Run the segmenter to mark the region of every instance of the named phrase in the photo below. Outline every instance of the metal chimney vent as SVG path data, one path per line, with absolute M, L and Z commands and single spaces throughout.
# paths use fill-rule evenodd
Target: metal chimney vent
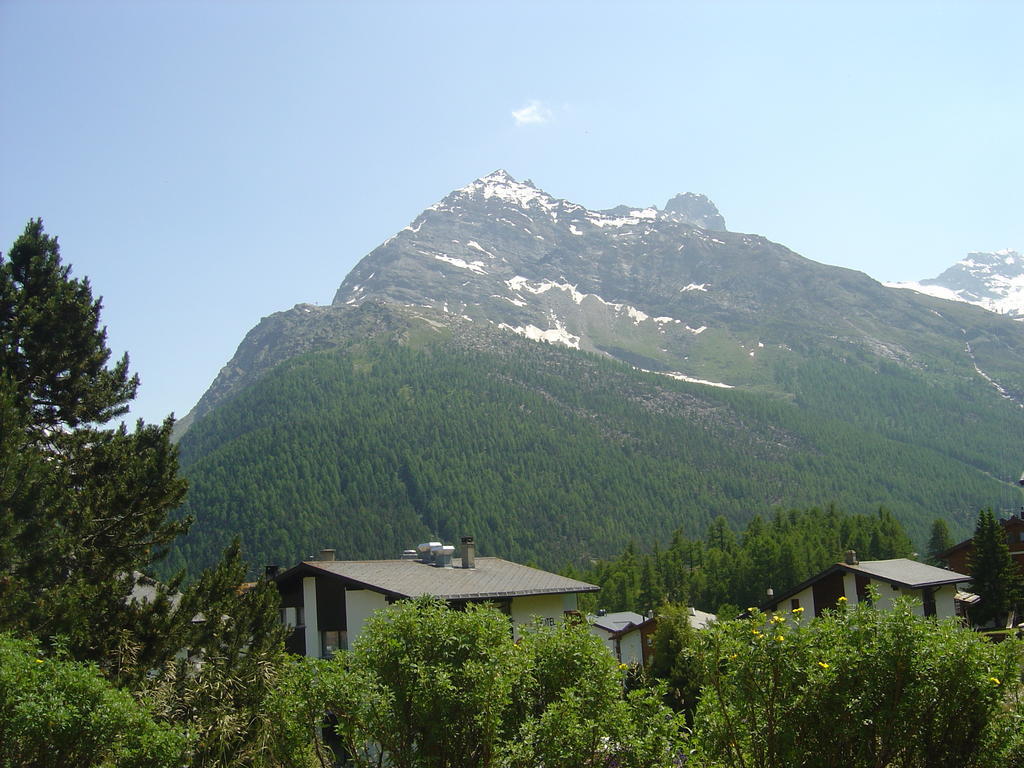
M 453 556 L 455 551 L 455 547 L 451 545 L 444 545 L 435 553 L 435 567 L 442 567 L 451 568 Z

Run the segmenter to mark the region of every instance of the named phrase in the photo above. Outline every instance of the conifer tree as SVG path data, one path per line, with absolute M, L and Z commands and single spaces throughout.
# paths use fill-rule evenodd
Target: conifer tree
M 928 545 L 927 553 L 929 561 L 933 564 L 940 566 L 941 562 L 939 555 L 951 547 L 954 543 L 951 538 L 947 524 L 945 520 L 941 518 L 936 518 L 931 527 Z
M 637 609 L 645 614 L 658 608 L 665 598 L 665 589 L 663 581 L 657 567 L 657 561 L 654 555 L 644 556 L 640 573 Z
M 133 431 L 103 426 L 126 411 L 139 382 L 129 374 L 127 355 L 111 365 L 105 330 L 99 324 L 101 301 L 93 299 L 89 281 L 71 278 L 70 267 L 61 263 L 57 240 L 44 232 L 41 220 L 30 221 L 0 266 L 0 525 L 0 628 L 35 635 L 45 642 L 58 641 L 77 658 L 96 661 L 109 671 L 140 651 L 142 627 L 153 629 L 153 610 L 169 613 L 167 600 L 128 601 L 137 573 L 146 569 L 173 538 L 187 529 L 188 521 L 168 519 L 169 512 L 182 501 L 186 483 L 178 476 L 177 452 L 170 442 L 171 418 L 158 427 L 139 422 Z
M 972 591 L 981 597 L 980 602 L 971 609 L 971 618 L 976 624 L 983 625 L 995 620 L 1000 620 L 1014 605 L 1019 593 L 1019 582 L 1015 564 L 1010 556 L 1004 531 L 990 508 L 979 512 L 969 563 Z

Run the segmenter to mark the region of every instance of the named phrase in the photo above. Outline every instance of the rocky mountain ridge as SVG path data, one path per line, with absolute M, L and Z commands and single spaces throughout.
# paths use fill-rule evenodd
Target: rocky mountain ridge
M 778 388 L 775 369 L 813 355 L 887 360 L 914 369 L 947 367 L 973 375 L 976 368 L 1011 398 L 1024 389 L 998 372 L 1008 362 L 1001 343 L 991 336 L 989 320 L 972 308 L 885 286 L 860 272 L 813 262 L 759 235 L 729 232 L 715 205 L 703 195 L 678 194 L 662 209 L 621 206 L 599 212 L 554 196 L 500 169 L 448 194 L 362 259 L 343 280 L 330 307 L 301 305 L 265 319 L 250 332 L 203 398 L 178 427 L 179 436 L 199 416 L 259 378 L 266 370 L 296 354 L 332 348 L 342 340 L 402 325 L 410 317 L 455 334 L 508 334 L 596 353 L 672 378 L 722 387 Z M 938 360 L 932 358 L 938 347 L 947 347 Z M 387 314 L 371 310 L 373 306 L 389 307 Z

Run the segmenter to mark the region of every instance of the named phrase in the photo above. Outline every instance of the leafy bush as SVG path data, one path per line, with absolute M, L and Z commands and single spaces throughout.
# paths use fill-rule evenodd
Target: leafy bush
M 891 766 L 932 768 L 988 765 L 1012 748 L 1013 728 L 1020 726 L 1019 683 L 1023 647 L 1015 639 L 994 645 L 950 619 L 938 621 L 913 615 L 910 601 L 898 601 L 892 610 L 876 610 L 864 605 L 827 612 L 813 622 L 802 618 L 802 611 L 767 616 L 756 611 L 747 619 L 715 625 L 703 638 L 704 688 L 694 722 L 698 763 L 733 766 Z
M 178 729 L 156 722 L 147 708 L 126 692 L 113 687 L 93 665 L 40 656 L 32 643 L 0 634 L 0 764 L 3 768 L 33 765 L 82 768 L 99 765 L 105 768 L 169 768 L 182 765 L 186 744 L 184 736 Z
M 353 650 L 320 667 L 321 673 L 310 693 L 320 692 L 348 753 L 357 765 L 376 765 L 382 753 L 395 768 L 562 766 L 620 765 L 652 768 L 673 765 L 681 749 L 681 719 L 658 701 L 658 691 L 637 691 L 623 695 L 623 670 L 586 626 L 563 623 L 555 627 L 538 626 L 524 631 L 520 642 L 514 642 L 507 617 L 492 607 L 471 605 L 455 611 L 438 600 L 424 598 L 397 604 L 372 616 Z

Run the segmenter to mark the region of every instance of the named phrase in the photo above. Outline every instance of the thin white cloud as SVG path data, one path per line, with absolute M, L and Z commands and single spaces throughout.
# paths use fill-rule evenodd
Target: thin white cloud
M 511 113 L 517 126 L 536 124 L 543 124 L 548 122 L 552 119 L 552 114 L 551 110 L 538 101 L 532 99 L 527 105 Z

